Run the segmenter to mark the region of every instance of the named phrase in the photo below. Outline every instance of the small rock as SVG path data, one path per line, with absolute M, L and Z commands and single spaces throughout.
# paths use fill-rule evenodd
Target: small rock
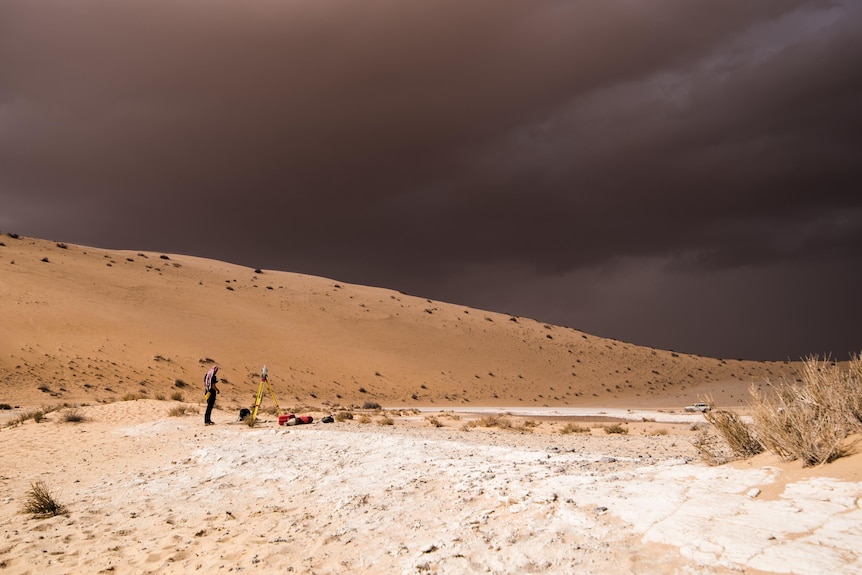
M 752 488 L 747 492 L 747 496 L 751 498 L 755 498 L 759 496 L 761 492 L 762 491 L 758 488 Z

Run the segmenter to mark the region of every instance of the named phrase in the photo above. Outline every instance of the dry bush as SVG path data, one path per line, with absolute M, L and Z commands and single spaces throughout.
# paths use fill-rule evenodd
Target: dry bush
M 707 422 L 712 425 L 727 444 L 730 450 L 736 458 L 747 458 L 752 457 L 764 451 L 763 445 L 752 432 L 748 424 L 742 421 L 738 415 L 729 411 L 716 409 L 711 399 L 708 403 L 711 409 L 703 414 Z
M 658 428 L 660 429 L 653 430 L 650 434 L 650 435 L 655 436 L 667 436 L 669 432 L 666 428 Z
M 77 423 L 86 421 L 86 418 L 81 411 L 75 408 L 71 408 L 64 411 L 61 416 L 61 421 L 68 423 Z
M 567 423 L 560 431 L 561 434 L 582 433 L 590 433 L 590 428 L 581 425 L 576 423 Z
M 175 401 L 182 402 L 184 401 L 184 396 L 182 392 L 176 391 L 178 392 L 173 392 L 171 395 L 171 399 Z
M 371 422 L 371 418 L 366 415 L 361 415 L 357 420 L 358 423 L 363 424 L 367 424 Z
M 342 422 L 346 420 L 353 420 L 353 414 L 348 411 L 340 411 L 334 416 L 335 422 Z
M 625 427 L 618 423 L 615 423 L 604 427 L 605 434 L 628 434 L 628 428 Z
M 832 461 L 846 454 L 843 443 L 848 434 L 862 427 L 860 404 L 859 356 L 855 356 L 849 371 L 843 371 L 836 364 L 810 357 L 804 361 L 801 385 L 784 381 L 774 384 L 769 382 L 769 393 L 762 393 L 754 386 L 750 387 L 754 428 L 759 439 L 766 448 L 786 460 L 801 460 L 804 466 L 818 465 Z
M 468 427 L 484 427 L 486 428 L 497 427 L 501 429 L 508 429 L 512 427 L 511 421 L 506 417 L 494 415 L 490 415 L 488 416 L 484 416 L 477 420 L 472 421 L 467 424 Z
M 172 417 L 177 417 L 184 416 L 188 410 L 186 406 L 175 406 L 168 411 L 168 415 Z
M 164 401 L 165 399 L 165 395 L 162 393 L 156 393 L 154 397 L 155 400 L 160 401 Z
M 58 406 L 47 406 L 38 409 L 24 412 L 6 423 L 5 427 L 14 427 L 27 421 L 32 420 L 36 423 L 41 423 L 46 414 L 56 411 L 61 408 Z
M 437 427 L 438 428 L 443 426 L 443 425 L 436 417 L 430 416 L 425 418 L 433 427 Z
M 128 393 L 122 396 L 122 401 L 135 401 L 143 398 L 140 394 L 132 393 Z
M 712 466 L 721 465 L 735 459 L 727 443 L 719 436 L 712 434 L 703 429 L 696 437 L 692 443 L 699 455 L 702 461 Z
M 30 490 L 26 495 L 25 501 L 22 510 L 23 513 L 27 513 L 37 517 L 48 517 L 66 514 L 66 508 L 55 499 L 48 487 L 43 481 L 39 480 L 31 484 Z
M 394 420 L 387 416 L 383 417 L 377 421 L 378 425 L 384 426 L 387 425 L 394 425 Z
M 377 410 L 381 409 L 381 407 L 379 403 L 374 401 L 365 401 L 363 404 L 362 409 L 373 410 Z

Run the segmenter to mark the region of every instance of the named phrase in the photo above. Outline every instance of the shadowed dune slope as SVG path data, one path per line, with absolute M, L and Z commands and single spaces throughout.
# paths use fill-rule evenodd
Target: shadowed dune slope
M 677 408 L 711 392 L 719 404 L 736 405 L 746 400 L 748 385 L 782 377 L 796 378 L 796 362 L 756 362 L 707 358 L 642 347 L 524 318 L 405 295 L 399 292 L 280 271 L 260 270 L 184 255 L 99 249 L 30 238 L 0 237 L 0 402 L 28 405 L 65 402 L 109 401 L 136 393 L 148 398 L 180 391 L 192 402 L 200 398 L 203 376 L 211 360 L 221 365 L 223 399 L 247 405 L 257 386 L 261 365 L 267 364 L 280 403 L 350 404 L 374 401 L 386 406 L 420 405 L 553 406 L 636 405 Z

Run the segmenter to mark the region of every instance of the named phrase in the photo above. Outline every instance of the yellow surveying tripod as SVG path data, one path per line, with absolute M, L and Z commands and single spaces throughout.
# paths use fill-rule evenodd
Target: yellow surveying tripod
M 271 395 L 278 413 L 280 413 L 280 409 L 273 389 L 268 380 L 268 375 L 267 368 L 264 364 L 261 374 L 261 380 L 257 391 L 253 410 L 250 416 L 251 420 L 249 425 L 253 426 L 256 420 L 257 414 L 263 398 L 264 386 L 268 389 Z

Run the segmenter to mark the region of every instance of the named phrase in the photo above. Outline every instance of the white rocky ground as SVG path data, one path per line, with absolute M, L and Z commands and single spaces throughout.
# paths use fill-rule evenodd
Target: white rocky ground
M 532 434 L 484 429 L 434 428 L 396 419 L 395 425 L 340 423 L 281 428 L 267 422 L 255 429 L 227 423 L 233 416 L 221 412 L 214 427 L 202 427 L 199 416 L 166 417 L 164 402 L 142 401 L 85 408 L 90 421 L 78 424 L 29 422 L 0 432 L 3 453 L 0 573 L 185 573 L 189 572 L 404 573 L 723 573 L 746 572 L 805 573 L 862 573 L 862 483 L 818 477 L 789 483 L 779 496 L 766 498 L 758 492 L 782 472 L 774 468 L 708 467 L 697 461 L 688 439 L 673 434 L 654 436 Z M 20 514 L 20 502 L 31 481 L 41 478 L 54 487 L 69 510 L 68 516 L 36 520 Z

